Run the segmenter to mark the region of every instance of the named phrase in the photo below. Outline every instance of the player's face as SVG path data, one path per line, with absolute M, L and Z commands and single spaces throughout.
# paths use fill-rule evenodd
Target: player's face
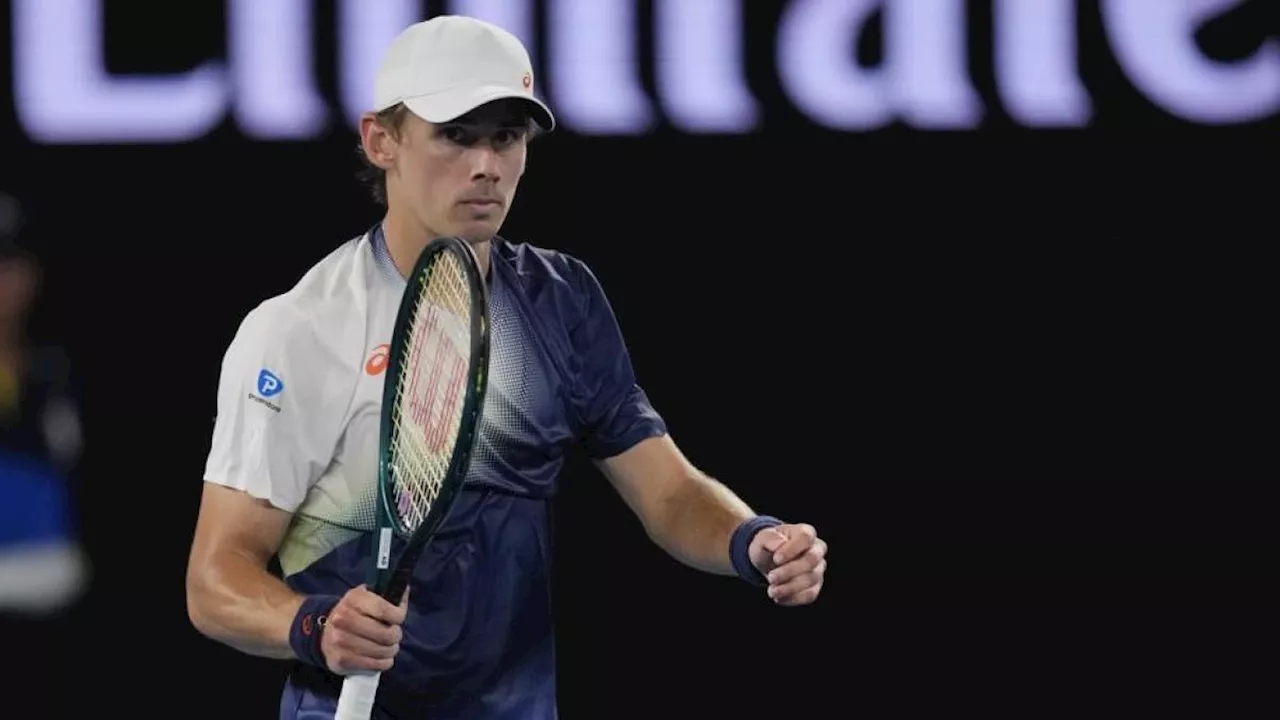
M 482 106 L 452 122 L 440 124 L 428 123 L 411 114 L 406 121 L 397 153 L 396 166 L 402 201 L 410 206 L 420 222 L 438 235 L 459 236 L 473 243 L 489 240 L 498 232 L 512 204 L 519 181 L 525 169 L 527 145 L 527 115 L 517 101 L 499 101 Z

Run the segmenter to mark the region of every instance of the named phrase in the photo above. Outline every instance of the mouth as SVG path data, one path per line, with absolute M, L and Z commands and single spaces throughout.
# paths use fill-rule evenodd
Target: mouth
M 462 200 L 462 204 L 475 208 L 486 209 L 493 209 L 501 206 L 501 202 L 499 200 L 488 198 L 479 198 L 475 199 Z

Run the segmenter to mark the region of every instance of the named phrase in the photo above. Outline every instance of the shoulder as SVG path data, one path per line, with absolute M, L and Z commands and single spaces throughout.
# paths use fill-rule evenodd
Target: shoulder
M 353 333 L 363 339 L 364 297 L 367 292 L 367 260 L 361 256 L 368 250 L 362 238 L 354 238 L 344 243 L 315 264 L 289 290 L 265 299 L 245 314 L 236 330 L 229 353 L 239 350 L 254 356 L 291 356 L 305 359 L 311 364 L 326 357 L 342 357 Z
M 565 252 L 522 242 L 516 243 L 500 239 L 496 244 L 496 257 L 511 269 L 526 289 L 538 291 L 550 291 L 560 294 L 584 307 L 601 293 L 600 285 L 594 273 L 586 262 L 577 257 Z

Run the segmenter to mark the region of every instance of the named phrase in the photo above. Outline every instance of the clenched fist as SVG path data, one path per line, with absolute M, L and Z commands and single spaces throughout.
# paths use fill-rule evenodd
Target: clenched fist
M 826 558 L 827 544 L 818 537 L 813 526 L 806 524 L 785 524 L 761 530 L 753 537 L 748 551 L 751 562 L 768 580 L 768 596 L 780 605 L 802 605 L 814 602 L 821 590 L 827 565 Z
M 362 585 L 347 592 L 329 614 L 321 638 L 321 651 L 330 670 L 340 675 L 372 671 L 385 671 L 391 668 L 399 649 L 402 636 L 401 626 L 406 617 L 408 596 L 407 590 L 399 606 L 393 605 Z

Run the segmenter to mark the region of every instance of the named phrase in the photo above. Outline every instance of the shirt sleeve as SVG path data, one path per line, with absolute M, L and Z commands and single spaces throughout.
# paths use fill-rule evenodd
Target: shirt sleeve
M 581 303 L 581 313 L 570 334 L 576 361 L 572 396 L 586 451 L 592 458 L 601 459 L 619 454 L 645 439 L 665 434 L 667 429 L 663 420 L 637 382 L 630 356 L 615 315 L 596 277 L 584 263 L 574 262 L 577 289 Z
M 248 313 L 223 357 L 217 393 L 217 410 L 204 480 L 244 491 L 290 513 L 296 510 L 331 460 L 340 434 L 344 404 L 332 382 L 327 383 L 326 361 L 309 323 L 282 307 L 265 304 Z

